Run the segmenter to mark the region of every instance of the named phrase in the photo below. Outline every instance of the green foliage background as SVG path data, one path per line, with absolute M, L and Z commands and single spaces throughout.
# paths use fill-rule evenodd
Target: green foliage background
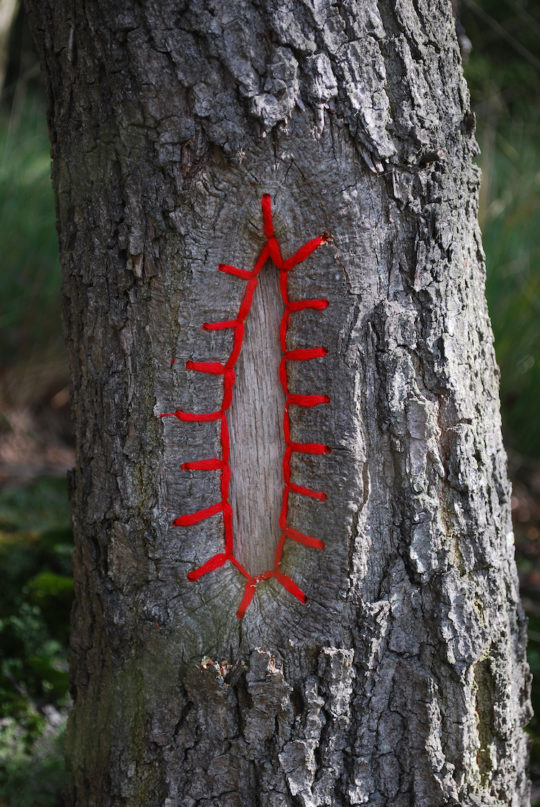
M 62 792 L 69 779 L 64 763 L 62 747 L 68 698 L 67 646 L 73 586 L 71 571 L 72 539 L 65 479 L 40 478 L 27 488 L 0 491 L 0 701 L 0 806 L 5 807 L 47 807 L 61 804 Z

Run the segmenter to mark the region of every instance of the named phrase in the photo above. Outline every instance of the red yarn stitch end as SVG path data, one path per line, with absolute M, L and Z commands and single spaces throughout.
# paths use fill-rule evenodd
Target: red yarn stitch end
M 212 374 L 224 374 L 226 369 L 222 363 L 218 362 L 206 362 L 186 361 L 186 369 L 189 370 Z
M 221 416 L 221 411 L 200 414 L 184 412 L 185 411 L 179 409 L 172 413 L 164 413 L 159 415 L 159 417 L 174 417 L 181 421 L 188 422 L 208 422 L 218 420 Z
M 327 500 L 327 495 L 323 492 L 315 491 L 311 489 L 291 483 L 289 483 L 290 490 L 297 493 L 317 500 L 322 502 Z
M 298 264 L 304 261 L 317 249 L 327 241 L 322 237 L 318 237 L 311 240 L 305 244 L 290 258 L 283 262 L 283 270 L 288 271 Z
M 248 581 L 245 586 L 243 596 L 240 604 L 235 616 L 239 619 L 243 619 L 247 610 L 253 599 L 257 586 L 256 582 L 252 581 Z
M 224 507 L 223 501 L 218 503 L 207 508 L 201 509 L 193 513 L 183 515 L 177 518 L 172 522 L 172 526 L 190 526 L 200 522 L 201 521 L 211 517 L 223 511 Z
M 318 549 L 323 550 L 325 547 L 325 542 L 320 539 L 315 538 L 311 536 L 304 534 L 292 528 L 287 528 L 287 536 L 296 542 L 309 547 Z
M 302 591 L 292 579 L 278 570 L 274 570 L 274 575 L 275 577 L 281 585 L 302 603 L 306 603 L 308 599 L 304 592 Z
M 290 442 L 289 446 L 292 452 L 299 453 L 320 454 L 329 455 L 331 452 L 331 448 L 325 444 L 313 443 L 304 443 Z
M 328 352 L 326 348 L 322 347 L 315 347 L 317 348 L 299 349 L 288 350 L 285 354 L 285 358 L 288 360 L 297 360 L 301 361 L 316 358 L 321 358 L 326 356 Z
M 228 555 L 224 553 L 219 553 L 210 558 L 209 560 L 196 569 L 187 574 L 187 578 L 191 581 L 197 580 L 204 575 L 222 566 L 228 559 Z
M 330 399 L 327 395 L 289 395 L 289 403 L 298 405 L 306 407 L 312 407 L 317 405 L 329 403 Z
M 325 298 L 320 299 L 316 299 L 295 301 L 289 301 L 288 306 L 290 310 L 294 312 L 303 310 L 308 309 L 312 309 L 321 311 L 327 308 L 330 302 Z
M 181 470 L 187 471 L 194 470 L 219 470 L 223 468 L 223 461 L 218 458 L 213 458 L 211 459 L 201 460 L 190 462 L 186 462 L 181 465 Z
M 268 194 L 263 194 L 261 202 L 264 232 L 267 239 L 268 239 L 274 236 L 273 220 L 271 206 L 271 196 Z
M 201 326 L 203 330 L 208 331 L 221 330 L 235 328 L 238 324 L 238 320 L 225 320 L 212 323 L 205 323 Z

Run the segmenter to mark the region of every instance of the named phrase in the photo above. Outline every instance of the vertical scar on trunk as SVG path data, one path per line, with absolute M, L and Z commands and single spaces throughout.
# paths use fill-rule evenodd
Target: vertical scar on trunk
M 256 576 L 274 566 L 274 556 L 281 534 L 279 523 L 283 489 L 282 461 L 286 448 L 283 432 L 283 414 L 285 406 L 285 393 L 279 381 L 279 369 L 281 358 L 279 327 L 283 314 L 283 306 L 279 285 L 279 276 L 273 265 L 267 262 L 261 271 L 246 326 L 242 349 L 235 369 L 236 377 L 232 403 L 227 415 L 230 438 L 230 465 L 231 469 L 230 500 L 233 511 L 233 527 L 235 555 L 243 566 Z
M 307 596 L 280 568 L 285 541 L 292 540 L 315 549 L 324 549 L 324 541 L 291 528 L 288 521 L 288 508 L 290 492 L 325 502 L 326 493 L 299 486 L 292 481 L 290 464 L 292 453 L 327 454 L 331 448 L 321 443 L 298 443 L 291 439 L 290 407 L 313 407 L 329 403 L 328 395 L 292 393 L 288 388 L 287 363 L 325 357 L 327 348 L 287 349 L 287 334 L 291 316 L 307 309 L 323 311 L 329 304 L 324 298 L 290 301 L 288 294 L 288 273 L 331 238 L 327 233 L 307 242 L 289 259 L 284 260 L 274 233 L 270 195 L 261 197 L 265 243 L 252 270 L 244 270 L 222 263 L 218 269 L 244 282 L 244 293 L 235 319 L 203 324 L 205 330 L 231 330 L 233 346 L 226 362 L 187 362 L 186 369 L 223 376 L 223 395 L 220 410 L 198 414 L 178 410 L 160 416 L 195 422 L 215 421 L 219 423 L 222 450 L 220 456 L 183 464 L 182 469 L 188 471 L 217 471 L 221 473 L 220 501 L 194 513 L 182 515 L 175 519 L 173 526 L 189 527 L 216 515 L 222 515 L 224 528 L 224 551 L 214 555 L 187 576 L 192 582 L 230 561 L 245 580 L 243 596 L 237 612 L 237 618 L 243 618 L 259 584 L 272 577 L 301 602 L 306 602 Z

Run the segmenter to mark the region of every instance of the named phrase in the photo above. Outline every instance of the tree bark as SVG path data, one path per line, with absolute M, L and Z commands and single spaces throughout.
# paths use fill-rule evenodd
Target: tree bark
M 484 262 L 477 222 L 478 172 L 473 124 L 449 2 L 296 0 L 67 2 L 26 0 L 49 88 L 53 170 L 64 281 L 64 318 L 71 366 L 78 453 L 71 484 L 76 545 L 72 659 L 73 698 L 68 744 L 77 806 L 205 807 L 357 805 L 404 807 L 529 805 L 524 726 L 529 717 L 524 618 L 519 603 L 504 449 L 501 443 L 496 367 L 484 294 Z M 304 605 L 274 577 L 260 583 L 243 620 L 235 616 L 246 581 L 231 562 L 191 582 L 187 574 L 224 548 L 222 514 L 190 526 L 170 526 L 179 516 L 208 507 L 219 499 L 220 473 L 180 470 L 180 464 L 222 455 L 218 422 L 185 422 L 160 413 L 219 411 L 223 386 L 221 377 L 187 372 L 185 360 L 226 362 L 231 349 L 231 333 L 201 331 L 201 324 L 236 318 L 244 283 L 216 269 L 220 263 L 251 270 L 264 244 L 261 195 L 272 196 L 275 231 L 285 257 L 325 230 L 333 237 L 289 274 L 290 299 L 326 298 L 329 308 L 291 315 L 286 349 L 325 346 L 326 358 L 288 364 L 288 384 L 295 394 L 327 394 L 329 405 L 290 409 L 292 440 L 330 445 L 331 455 L 296 455 L 291 462 L 294 483 L 327 493 L 326 503 L 291 494 L 288 518 L 297 530 L 325 541 L 324 551 L 287 540 L 279 568 L 310 598 Z M 253 526 L 265 497 L 275 513 L 275 462 L 266 451 L 283 437 L 267 418 L 281 404 L 270 377 L 280 345 L 271 335 L 280 305 L 270 263 L 238 365 L 231 419 L 234 504 L 244 563 L 268 568 L 267 544 L 280 539 L 275 527 Z M 239 436 L 248 428 L 255 435 L 246 448 Z M 254 443 L 265 460 L 254 465 Z

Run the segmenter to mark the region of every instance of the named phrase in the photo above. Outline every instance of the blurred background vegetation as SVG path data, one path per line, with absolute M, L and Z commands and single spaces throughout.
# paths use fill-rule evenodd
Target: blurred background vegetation
M 46 106 L 36 60 L 23 15 L 15 0 L 0 0 L 0 28 L 12 5 L 14 13 L 7 38 L 0 34 L 0 251 L 3 260 L 0 278 L 0 677 L 0 807 L 69 807 L 65 791 L 70 777 L 63 763 L 62 746 L 68 707 L 67 644 L 72 593 L 71 564 L 72 542 L 65 473 L 73 463 L 73 441 L 69 417 L 68 377 L 60 321 L 60 272 L 56 241 L 54 202 L 50 185 Z M 454 0 L 462 49 L 477 122 L 483 175 L 480 210 L 487 264 L 487 290 L 501 372 L 501 394 L 504 428 L 513 488 L 513 511 L 522 595 L 529 618 L 529 660 L 540 681 L 540 479 L 540 4 L 534 0 L 462 0 Z M 540 724 L 536 718 L 531 722 L 533 803 L 540 806 Z M 533 704 L 540 714 L 540 685 L 533 686 Z

